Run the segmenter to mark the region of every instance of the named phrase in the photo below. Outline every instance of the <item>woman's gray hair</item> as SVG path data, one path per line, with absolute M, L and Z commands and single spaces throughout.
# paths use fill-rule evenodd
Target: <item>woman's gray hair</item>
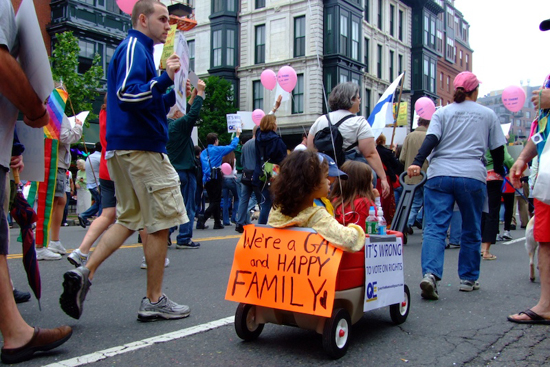
M 359 85 L 353 82 L 347 82 L 345 83 L 341 83 L 334 87 L 329 96 L 329 101 L 328 99 L 329 106 L 332 111 L 341 110 L 349 110 L 352 106 L 354 102 L 356 96 L 359 95 Z
M 75 163 L 85 165 L 85 161 L 83 159 L 79 159 L 75 161 L 77 162 Z

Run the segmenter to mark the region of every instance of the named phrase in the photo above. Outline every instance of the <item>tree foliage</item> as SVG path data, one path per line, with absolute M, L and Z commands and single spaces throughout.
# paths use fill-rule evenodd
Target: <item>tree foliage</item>
M 199 124 L 198 133 L 200 141 L 206 146 L 206 138 L 207 134 L 213 132 L 218 134 L 220 145 L 226 145 L 230 143 L 231 137 L 227 130 L 227 123 L 226 114 L 231 114 L 236 113 L 237 109 L 234 102 L 232 87 L 231 83 L 225 79 L 215 76 L 211 76 L 205 80 L 206 86 L 205 92 L 206 96 L 199 118 Z
M 99 54 L 95 54 L 91 68 L 83 74 L 78 74 L 78 60 L 80 49 L 77 38 L 70 31 L 56 34 L 57 41 L 50 59 L 52 67 L 52 73 L 54 80 L 62 82 L 64 87 L 69 95 L 70 102 L 67 100 L 66 114 L 70 117 L 73 113 L 71 107 L 71 102 L 75 114 L 85 111 L 92 111 L 86 120 L 96 119 L 98 116 L 92 112 L 93 102 L 99 94 L 99 90 L 101 86 L 100 81 L 104 73 L 101 64 L 101 58 Z

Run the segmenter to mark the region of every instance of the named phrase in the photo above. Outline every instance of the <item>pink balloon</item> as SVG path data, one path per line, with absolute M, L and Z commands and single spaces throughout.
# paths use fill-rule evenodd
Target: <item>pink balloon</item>
M 509 86 L 503 90 L 502 97 L 502 101 L 504 105 L 509 111 L 514 112 L 518 112 L 523 108 L 526 97 L 525 91 L 521 87 L 515 86 Z
M 233 171 L 233 170 L 230 164 L 228 163 L 223 163 L 221 166 L 221 170 L 224 175 L 231 175 Z
M 254 123 L 258 126 L 260 125 L 261 119 L 265 116 L 265 112 L 264 111 L 260 109 L 257 109 L 252 112 L 252 119 Z
M 284 66 L 279 69 L 277 76 L 277 80 L 282 89 L 289 93 L 295 88 L 297 81 L 297 75 L 295 71 L 292 67 L 288 66 Z
M 277 82 L 277 77 L 274 71 L 270 69 L 265 69 L 261 74 L 261 82 L 264 87 L 269 90 L 273 90 L 276 86 Z
M 118 7 L 125 13 L 131 15 L 134 6 L 138 0 L 116 0 Z
M 432 116 L 435 111 L 435 105 L 431 98 L 425 97 L 420 97 L 415 103 L 415 110 L 418 115 L 422 118 L 427 120 L 431 120 Z

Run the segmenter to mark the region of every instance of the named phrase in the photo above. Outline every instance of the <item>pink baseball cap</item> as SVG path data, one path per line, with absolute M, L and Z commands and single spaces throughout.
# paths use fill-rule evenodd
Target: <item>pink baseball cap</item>
M 465 92 L 470 92 L 476 89 L 481 82 L 477 78 L 474 74 L 468 71 L 466 71 L 458 74 L 455 78 L 453 84 L 455 90 L 459 88 L 463 88 Z

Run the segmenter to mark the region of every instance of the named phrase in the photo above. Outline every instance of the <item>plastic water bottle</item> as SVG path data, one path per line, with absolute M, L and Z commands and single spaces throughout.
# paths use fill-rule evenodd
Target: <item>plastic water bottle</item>
M 375 210 L 374 206 L 371 206 L 369 210 L 369 214 L 366 220 L 366 224 L 365 229 L 366 227 L 366 233 L 370 235 L 378 234 L 378 230 L 377 228 L 378 224 L 378 220 L 375 214 Z
M 378 234 L 381 235 L 386 235 L 387 233 L 387 223 L 383 215 L 384 214 L 382 208 L 378 208 L 377 213 L 378 211 L 378 223 L 377 221 L 378 227 Z
M 381 206 L 381 201 L 380 196 L 376 197 L 375 198 L 375 204 L 377 208 L 380 208 Z

